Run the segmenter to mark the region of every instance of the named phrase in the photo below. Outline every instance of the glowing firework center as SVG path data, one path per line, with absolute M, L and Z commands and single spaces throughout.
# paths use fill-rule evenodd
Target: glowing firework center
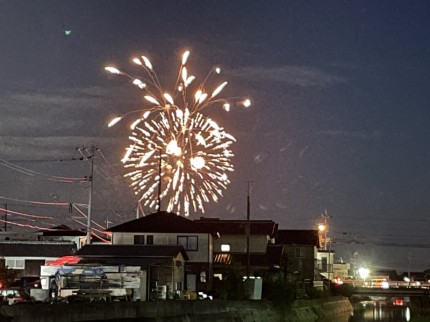
M 214 121 L 199 112 L 212 104 L 220 104 L 227 112 L 231 108 L 231 99 L 215 98 L 228 83 L 223 81 L 209 95 L 204 88 L 211 75 L 221 73 L 219 68 L 213 68 L 203 83 L 199 84 L 193 95 L 188 95 L 191 83 L 195 80 L 195 76 L 188 76 L 186 65 L 189 54 L 188 50 L 183 55 L 175 88 L 172 95 L 163 91 L 150 61 L 144 56 L 132 59 L 134 63 L 143 67 L 146 73 L 143 80 L 135 78 L 113 67 L 105 67 L 107 71 L 130 78 L 135 86 L 146 92 L 145 98 L 152 106 L 138 111 L 133 111 L 112 120 L 108 126 L 113 126 L 130 113 L 142 113 L 131 125 L 130 143 L 122 160 L 129 172 L 124 176 L 131 180 L 131 186 L 145 206 L 154 209 L 159 209 L 161 200 L 167 200 L 167 210 L 188 215 L 191 209 L 204 212 L 204 203 L 218 200 L 229 183 L 228 173 L 234 171 L 231 160 L 234 155 L 230 148 L 235 139 Z M 246 107 L 250 106 L 249 99 L 235 98 L 232 103 L 239 103 Z

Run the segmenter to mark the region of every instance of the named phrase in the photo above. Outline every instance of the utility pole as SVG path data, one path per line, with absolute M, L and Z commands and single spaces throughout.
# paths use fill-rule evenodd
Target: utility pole
M 8 207 L 6 202 L 5 206 L 4 217 L 4 230 L 6 233 L 7 229 L 7 221 Z
M 93 145 L 91 147 L 77 148 L 78 151 L 82 154 L 85 159 L 86 160 L 90 159 L 91 163 L 90 169 L 89 184 L 90 182 L 89 191 L 88 209 L 87 218 L 87 233 L 86 237 L 87 241 L 87 245 L 91 244 L 91 226 L 92 204 L 93 193 L 94 179 L 94 161 L 95 153 L 98 149 L 99 148 Z M 86 151 L 87 153 L 85 154 L 81 151 Z
M 248 181 L 247 201 L 247 213 L 246 232 L 246 245 L 247 257 L 246 274 L 248 280 L 250 276 L 250 182 Z
M 408 252 L 408 287 L 410 287 L 411 277 L 411 260 L 412 256 L 411 252 Z
M 328 218 L 329 218 L 326 208 L 323 213 L 321 215 L 322 218 L 323 216 L 324 222 L 319 224 L 318 227 L 319 233 L 322 234 L 323 232 L 323 249 L 326 250 L 327 250 L 327 243 L 330 241 L 328 237 L 327 236 L 329 229 Z
M 160 148 L 159 153 L 159 159 L 158 170 L 159 174 L 158 191 L 158 212 L 161 212 L 161 190 L 162 180 L 161 176 L 162 166 L 162 152 Z

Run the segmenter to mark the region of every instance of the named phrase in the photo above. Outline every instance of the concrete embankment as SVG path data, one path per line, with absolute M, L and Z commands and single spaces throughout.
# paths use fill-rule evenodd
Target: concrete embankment
M 284 315 L 284 322 L 301 322 L 316 321 L 317 319 L 325 321 L 330 321 L 341 316 L 350 316 L 353 311 L 353 308 L 348 298 L 339 296 L 340 297 L 333 297 L 309 300 L 296 300 Z
M 27 322 L 82 321 L 109 321 L 135 319 L 146 322 L 227 322 L 231 321 L 250 322 L 312 322 L 320 318 L 326 319 L 339 314 L 344 314 L 352 311 L 352 307 L 348 299 L 343 297 L 332 297 L 323 299 L 311 300 L 300 300 L 287 309 L 281 310 L 273 307 L 270 301 L 173 301 L 139 302 L 89 303 L 54 304 L 26 304 L 10 306 L 4 305 L 0 307 L 0 321 Z

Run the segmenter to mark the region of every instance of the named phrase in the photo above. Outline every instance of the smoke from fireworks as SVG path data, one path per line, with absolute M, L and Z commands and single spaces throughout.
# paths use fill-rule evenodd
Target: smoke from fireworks
M 143 78 L 136 78 L 113 67 L 104 67 L 108 72 L 125 76 L 132 80 L 133 84 L 145 92 L 144 98 L 151 105 L 140 110 L 127 113 L 112 120 L 108 126 L 112 126 L 128 115 L 134 113 L 141 113 L 131 124 L 130 144 L 122 160 L 125 166 L 129 171 L 125 176 L 131 180 L 131 186 L 145 206 L 154 209 L 159 209 L 162 200 L 167 200 L 167 210 L 189 215 L 191 209 L 204 212 L 204 203 L 218 200 L 229 183 L 228 174 L 234 170 L 231 160 L 234 155 L 230 147 L 235 139 L 213 120 L 203 115 L 200 111 L 214 104 L 220 105 L 228 112 L 233 104 L 240 104 L 248 108 L 251 104 L 249 99 L 237 98 L 226 99 L 217 97 L 228 83 L 223 81 L 211 91 L 207 91 L 205 85 L 212 76 L 220 74 L 221 69 L 215 66 L 201 84 L 193 86 L 195 76 L 189 75 L 186 65 L 190 51 L 186 51 L 183 55 L 174 90 L 170 93 L 164 91 L 148 57 L 134 58 L 133 62 L 143 68 L 145 72 Z

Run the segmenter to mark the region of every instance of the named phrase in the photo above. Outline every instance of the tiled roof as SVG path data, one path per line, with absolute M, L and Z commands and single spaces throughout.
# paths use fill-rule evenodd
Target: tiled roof
M 50 228 L 50 230 L 39 230 L 41 231 L 43 236 L 85 236 L 86 232 L 82 230 L 73 229 L 68 226 L 64 225 L 60 225 Z
M 116 257 L 149 258 L 171 258 L 177 256 L 180 252 L 186 261 L 189 259 L 183 247 L 175 245 L 95 245 L 91 244 L 85 246 L 76 253 L 77 256 L 84 257 Z
M 115 232 L 132 232 L 177 233 L 209 233 L 209 231 L 198 225 L 193 221 L 169 212 L 161 211 L 124 223 L 110 228 L 106 231 Z
M 67 255 L 73 255 L 76 250 L 76 244 L 72 243 L 64 242 L 39 242 L 12 241 L 8 242 L 0 242 L 0 256 L 7 257 L 59 257 Z
M 172 264 L 172 259 L 169 257 L 150 258 L 120 257 L 83 257 L 79 262 L 79 264 L 98 265 L 121 266 L 137 266 L 146 267 L 162 265 L 166 265 L 168 266 Z
M 218 218 L 202 218 L 194 221 L 196 223 L 204 229 L 207 230 L 212 231 L 213 234 L 219 233 L 221 235 L 244 235 L 246 231 L 247 220 L 222 220 Z M 278 228 L 278 224 L 270 220 L 250 220 L 250 235 L 267 235 L 273 237 L 275 236 Z
M 290 245 L 310 245 L 314 246 L 319 247 L 319 238 L 317 230 L 278 230 L 276 241 L 277 244 Z

